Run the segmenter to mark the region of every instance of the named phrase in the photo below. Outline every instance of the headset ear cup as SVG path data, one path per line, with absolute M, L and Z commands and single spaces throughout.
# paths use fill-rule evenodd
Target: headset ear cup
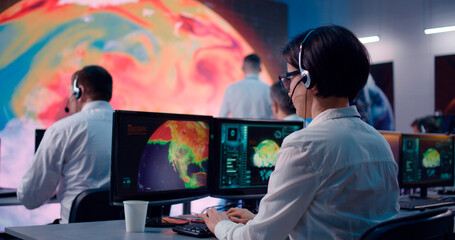
M 77 75 L 73 83 L 73 93 L 75 97 L 75 99 L 79 99 L 81 95 L 81 90 L 77 85 Z
M 81 89 L 78 87 L 77 86 L 74 90 L 74 94 L 76 99 L 79 99 L 81 95 Z
M 306 89 L 311 89 L 313 86 L 309 72 L 307 70 L 303 70 L 302 75 L 301 73 L 302 77 L 301 81 L 303 82 Z

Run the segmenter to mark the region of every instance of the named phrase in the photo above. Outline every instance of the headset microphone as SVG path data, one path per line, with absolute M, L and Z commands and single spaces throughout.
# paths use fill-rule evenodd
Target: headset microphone
M 290 110 L 295 111 L 296 110 L 295 106 L 294 106 L 291 98 L 289 98 L 288 107 Z
M 291 101 L 292 99 L 292 98 L 296 88 L 300 82 L 303 82 L 305 85 L 305 79 L 303 78 L 301 78 L 296 84 L 294 87 L 290 97 Z
M 67 114 L 69 111 L 69 107 L 68 106 L 69 102 L 69 98 L 67 102 L 67 103 L 64 109 L 64 110 Z
M 68 106 L 71 95 L 74 95 L 75 97 L 75 99 L 79 99 L 81 96 L 81 90 L 77 85 L 77 80 L 78 76 L 76 74 L 76 76 L 73 83 L 73 92 L 68 99 L 66 106 L 64 109 L 64 110 L 67 114 L 69 112 L 69 108 Z

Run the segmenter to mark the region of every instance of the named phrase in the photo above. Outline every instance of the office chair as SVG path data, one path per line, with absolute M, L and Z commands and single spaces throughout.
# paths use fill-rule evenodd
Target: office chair
M 69 217 L 69 223 L 82 222 L 98 221 L 109 220 L 115 220 L 124 219 L 124 213 L 123 206 L 113 206 L 109 204 L 109 188 L 100 188 L 98 189 L 90 189 L 83 191 L 77 195 L 72 204 Z
M 371 228 L 361 235 L 361 240 L 373 240 L 382 239 L 393 240 L 398 239 L 402 240 L 411 239 L 416 240 L 423 239 L 427 240 L 452 239 L 454 222 L 453 216 L 451 211 L 446 209 L 438 209 L 416 214 L 409 216 L 389 220 L 379 224 Z

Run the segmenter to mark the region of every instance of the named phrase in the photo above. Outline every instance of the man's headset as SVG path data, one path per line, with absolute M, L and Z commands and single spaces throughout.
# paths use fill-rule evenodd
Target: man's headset
M 75 99 L 79 99 L 81 96 L 81 91 L 80 87 L 77 86 L 77 74 L 73 83 L 73 93 L 72 93 L 75 97 Z M 66 106 L 65 109 L 64 109 L 67 114 L 69 111 L 68 102 L 69 104 L 69 98 Z
M 73 84 L 73 93 L 76 99 L 79 99 L 81 96 L 81 90 L 77 85 L 77 79 L 78 77 L 76 76 L 74 81 Z

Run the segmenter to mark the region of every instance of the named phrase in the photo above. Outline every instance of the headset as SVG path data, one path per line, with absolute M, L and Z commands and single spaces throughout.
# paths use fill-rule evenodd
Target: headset
M 297 84 L 296 84 L 297 86 L 299 82 L 303 82 L 304 85 L 306 89 L 310 89 L 314 86 L 314 82 L 312 81 L 309 73 L 307 70 L 303 69 L 302 58 L 303 48 L 306 41 L 311 34 L 314 30 L 313 28 L 311 31 L 307 33 L 300 45 L 299 56 L 298 61 L 301 78 Z
M 78 79 L 77 74 L 73 83 L 73 93 L 75 97 L 75 99 L 79 99 L 81 96 L 81 91 L 80 87 L 77 86 L 77 77 Z
M 79 99 L 81 96 L 81 91 L 80 87 L 77 86 L 77 74 L 73 83 L 73 93 L 72 93 L 75 97 L 75 99 Z M 68 106 L 69 102 L 69 98 L 67 102 L 67 103 L 64 109 L 65 112 L 68 113 L 69 113 L 70 110 Z
M 295 89 L 301 81 L 302 83 L 303 81 L 304 86 L 307 90 L 312 88 L 314 86 L 314 82 L 311 81 L 311 78 L 309 73 L 308 70 L 303 69 L 302 58 L 302 54 L 304 45 L 306 41 L 311 34 L 314 30 L 313 28 L 312 30 L 307 33 L 300 45 L 298 62 L 299 66 L 299 70 L 300 72 L 301 78 L 296 84 L 290 97 L 292 99 Z M 306 116 L 307 108 L 307 98 L 308 94 L 305 94 L 305 103 L 304 124 L 304 128 L 306 128 L 307 124 Z

